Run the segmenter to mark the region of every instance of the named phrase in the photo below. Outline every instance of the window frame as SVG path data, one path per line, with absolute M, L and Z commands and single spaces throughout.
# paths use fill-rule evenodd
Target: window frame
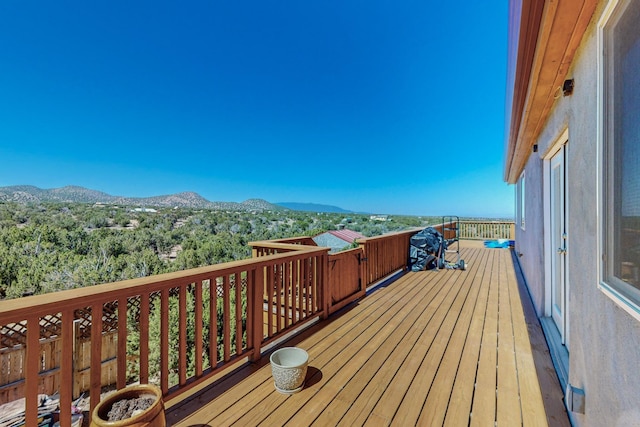
M 525 170 L 523 170 L 517 182 L 516 191 L 516 210 L 517 214 L 516 219 L 517 224 L 520 226 L 521 230 L 525 230 L 526 228 L 525 217 L 526 219 L 525 210 L 526 205 L 525 201 L 526 181 L 526 177 Z
M 616 177 L 613 173 L 615 141 L 610 129 L 613 118 L 614 112 L 610 106 L 612 102 L 612 86 L 615 91 L 615 71 L 607 56 L 610 51 L 611 38 L 616 26 L 620 22 L 632 0 L 612 0 L 606 7 L 598 23 L 597 30 L 598 66 L 598 121 L 599 125 L 598 140 L 598 161 L 599 189 L 598 193 L 599 219 L 599 251 L 600 257 L 598 277 L 599 281 L 598 288 L 618 305 L 635 318 L 640 321 L 640 289 L 628 284 L 614 274 L 614 240 L 617 235 L 614 231 L 616 210 L 613 201 L 616 195 L 615 184 Z

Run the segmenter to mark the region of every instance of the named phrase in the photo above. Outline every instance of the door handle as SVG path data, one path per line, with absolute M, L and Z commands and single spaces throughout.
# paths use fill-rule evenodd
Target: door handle
M 557 251 L 557 253 L 561 255 L 565 255 L 567 252 L 566 248 L 558 248 Z

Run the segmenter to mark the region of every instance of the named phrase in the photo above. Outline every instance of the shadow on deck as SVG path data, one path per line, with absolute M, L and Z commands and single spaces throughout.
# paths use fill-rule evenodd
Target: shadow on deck
M 246 364 L 186 397 L 167 403 L 167 423 L 175 426 L 270 425 L 418 425 L 493 426 L 538 425 L 569 426 L 560 388 L 541 329 L 525 288 L 517 276 L 511 250 L 486 248 L 472 242 L 463 242 L 462 255 L 468 266 L 466 271 L 444 270 L 407 273 L 389 285 L 379 288 L 358 302 L 296 335 L 281 346 L 300 346 L 309 352 L 310 359 L 305 387 L 301 392 L 289 396 L 278 393 L 274 387 L 267 353 L 259 362 Z

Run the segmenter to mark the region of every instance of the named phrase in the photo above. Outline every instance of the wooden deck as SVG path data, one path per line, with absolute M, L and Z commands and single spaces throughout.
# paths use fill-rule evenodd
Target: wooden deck
M 547 425 L 570 426 L 562 402 L 562 396 L 539 325 L 532 311 L 528 297 L 516 277 L 511 251 L 504 249 L 486 249 L 476 244 L 464 244 L 462 254 L 468 265 L 467 271 L 449 270 L 408 273 L 389 285 L 380 287 L 357 303 L 301 333 L 280 346 L 298 346 L 307 350 L 310 358 L 305 389 L 289 397 L 274 390 L 267 353 L 258 363 L 249 363 L 180 402 L 168 402 L 167 420 L 169 425 L 184 426 L 366 425 L 485 426 Z

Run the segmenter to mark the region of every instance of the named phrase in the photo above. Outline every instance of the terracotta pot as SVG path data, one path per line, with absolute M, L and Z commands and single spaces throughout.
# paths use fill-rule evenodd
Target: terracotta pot
M 165 427 L 166 423 L 162 393 L 158 387 L 148 384 L 141 384 L 126 387 L 108 396 L 95 407 L 91 417 L 91 427 Z M 156 399 L 150 407 L 135 415 L 129 418 L 117 421 L 108 421 L 108 413 L 117 401 L 137 398 L 140 397 L 150 397 Z

